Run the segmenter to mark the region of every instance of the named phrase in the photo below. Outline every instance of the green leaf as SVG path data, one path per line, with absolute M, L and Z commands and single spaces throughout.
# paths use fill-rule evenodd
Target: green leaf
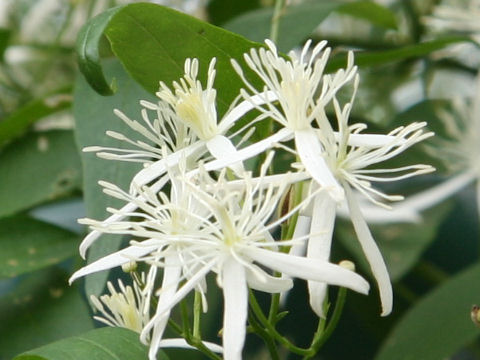
M 231 58 L 243 61 L 243 54 L 252 48 L 260 45 L 249 41 L 237 35 L 171 9 L 153 4 L 140 3 L 128 5 L 115 14 L 105 32 L 114 52 L 131 76 L 152 94 L 158 90 L 160 80 L 169 85 L 183 76 L 185 59 L 189 57 L 198 58 L 200 63 L 200 78 L 205 79 L 206 71 L 211 58 L 216 57 L 216 74 L 215 87 L 222 90 L 217 92 L 217 107 L 220 115 L 226 112 L 232 102 L 237 96 L 243 84 L 234 71 L 230 63 Z
M 417 44 L 409 45 L 394 49 L 370 52 L 355 52 L 355 64 L 360 67 L 377 66 L 404 60 L 423 57 L 435 51 L 440 50 L 452 44 L 463 42 L 473 42 L 467 37 L 462 36 L 460 37 L 452 37 L 437 39 Z M 347 54 L 342 54 L 330 60 L 326 67 L 327 71 L 333 71 L 346 66 L 347 61 Z
M 11 31 L 8 29 L 4 28 L 0 28 L 0 62 L 3 62 L 4 60 L 4 53 L 6 49 L 8 46 L 11 34 Z
M 31 124 L 47 116 L 70 107 L 71 103 L 71 96 L 64 92 L 50 94 L 40 99 L 35 99 L 17 110 L 1 121 L 0 122 L 0 147 L 15 138 L 23 134 Z
M 284 11 L 280 20 L 278 36 L 277 47 L 282 51 L 288 51 L 297 46 L 310 35 L 317 26 L 331 13 L 340 7 L 343 4 L 332 1 L 319 1 L 313 2 L 311 1 L 297 6 L 288 6 Z M 242 35 L 251 40 L 261 42 L 270 37 L 271 20 L 273 15 L 273 8 L 263 8 L 238 16 L 223 26 L 227 29 Z
M 78 246 L 78 235 L 60 228 L 26 216 L 17 216 L 0 219 L 0 246 L 2 250 L 0 253 L 0 278 L 12 277 L 58 263 L 75 254 Z
M 86 146 L 125 147 L 124 143 L 113 139 L 105 135 L 106 130 L 112 130 L 121 133 L 130 138 L 137 139 L 136 133 L 114 115 L 113 110 L 117 108 L 133 119 L 141 118 L 139 100 L 143 99 L 155 102 L 155 98 L 144 90 L 126 74 L 118 62 L 109 61 L 105 65 L 106 74 L 117 79 L 118 90 L 113 96 L 103 97 L 97 94 L 86 82 L 83 77 L 78 77 L 74 93 L 74 112 L 76 124 L 76 135 L 79 151 Z M 99 180 L 109 181 L 127 190 L 135 173 L 140 170 L 141 164 L 100 159 L 92 153 L 82 153 L 82 160 L 84 172 L 84 195 L 88 217 L 100 220 L 110 215 L 106 210 L 107 207 L 120 207 L 125 204 L 102 193 L 102 189 L 98 184 Z M 101 238 L 90 248 L 88 255 L 88 262 L 92 261 L 117 250 L 121 243 L 122 237 L 118 235 L 108 235 Z M 102 272 L 86 277 L 86 290 L 87 294 L 101 295 L 109 272 Z
M 375 359 L 380 360 L 430 360 L 447 359 L 458 350 L 471 342 L 479 336 L 480 332 L 470 319 L 470 307 L 479 300 L 480 288 L 480 264 L 477 263 L 447 281 L 419 301 L 401 320 L 393 330 L 383 345 Z
M 74 144 L 74 139 L 71 131 L 56 130 L 44 132 L 32 133 L 6 147 L 0 154 L 0 205 L 0 217 L 9 215 L 29 208 L 36 205 L 62 197 L 81 186 L 81 170 L 80 159 Z
M 139 341 L 139 334 L 123 328 L 112 328 L 108 327 L 94 330 L 44 346 L 34 350 L 29 351 L 14 358 L 14 360 L 83 360 L 87 359 L 104 360 L 123 360 L 148 359 L 148 348 Z M 158 360 L 168 360 L 168 357 L 161 351 Z
M 362 19 L 367 21 L 374 25 L 388 29 L 397 29 L 397 25 L 395 15 L 387 8 L 371 1 L 355 1 L 342 5 L 338 10 L 338 12 Z
M 336 11 L 364 19 L 371 22 L 373 24 L 389 28 L 396 28 L 396 23 L 394 14 L 387 9 L 379 5 L 369 1 L 361 1 L 345 3 L 338 1 L 316 1 L 312 0 L 303 3 L 299 5 L 286 7 L 280 19 L 279 34 L 277 44 L 278 48 L 282 51 L 288 51 L 298 45 L 304 40 L 309 37 L 318 25 L 333 12 Z M 270 37 L 270 29 L 273 12 L 273 8 L 263 8 L 242 15 L 225 24 L 225 28 L 229 30 L 240 34 L 254 41 L 262 42 L 265 39 Z
M 410 223 L 388 224 L 384 225 L 374 224 L 369 225 L 372 234 L 380 249 L 388 268 L 391 280 L 394 282 L 402 278 L 417 262 L 423 253 L 435 238 L 439 225 L 445 218 L 451 208 L 450 203 L 445 203 L 423 213 L 423 219 L 421 224 Z M 355 257 L 355 262 L 358 262 L 363 269 L 369 269 L 353 228 L 346 224 L 343 226 L 338 227 L 338 233 L 343 244 Z
M 103 95 L 112 95 L 114 91 L 105 78 L 100 62 L 99 45 L 105 29 L 112 17 L 119 11 L 121 7 L 115 7 L 104 12 L 89 20 L 80 30 L 77 37 L 76 49 L 77 51 L 77 60 L 81 71 L 90 85 L 99 93 Z
M 260 7 L 260 0 L 245 0 L 241 1 L 235 0 L 210 0 L 207 6 L 208 14 L 208 18 L 210 22 L 217 25 L 222 24 L 241 13 L 252 10 L 256 8 Z
M 61 338 L 71 336 L 85 332 L 93 328 L 93 323 L 87 306 L 77 286 L 68 286 L 66 272 L 50 268 L 31 273 L 23 276 L 15 282 L 13 287 L 8 294 L 0 298 L 0 360 L 11 360 L 15 355 L 28 350 L 55 341 Z

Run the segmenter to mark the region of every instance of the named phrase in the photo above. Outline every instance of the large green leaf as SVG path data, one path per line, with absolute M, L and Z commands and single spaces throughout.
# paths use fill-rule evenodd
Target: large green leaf
M 133 78 L 152 93 L 158 90 L 159 79 L 168 84 L 179 79 L 184 74 L 184 63 L 186 58 L 191 57 L 199 58 L 201 78 L 205 79 L 206 70 L 211 59 L 216 56 L 217 61 L 216 65 L 217 73 L 215 83 L 216 88 L 221 89 L 217 94 L 217 104 L 220 115 L 226 111 L 242 86 L 240 79 L 236 75 L 230 63 L 231 57 L 241 61 L 242 55 L 250 49 L 259 45 L 232 33 L 171 9 L 153 4 L 130 4 L 117 12 L 110 22 L 105 33 L 111 44 L 113 51 Z
M 123 147 L 124 144 L 105 135 L 105 130 L 113 130 L 134 139 L 138 138 L 132 130 L 112 113 L 115 108 L 119 109 L 132 119 L 140 119 L 140 110 L 139 99 L 154 101 L 153 97 L 140 87 L 137 83 L 127 76 L 119 63 L 111 61 L 104 65 L 107 76 L 116 77 L 118 90 L 113 96 L 103 97 L 97 94 L 86 82 L 81 76 L 77 80 L 74 95 L 74 112 L 76 124 L 76 138 L 80 149 L 84 147 L 93 145 L 115 147 Z M 140 168 L 140 164 L 99 159 L 92 153 L 82 153 L 82 160 L 84 171 L 84 193 L 88 217 L 101 220 L 109 215 L 106 211 L 107 206 L 120 207 L 125 204 L 120 201 L 112 198 L 102 193 L 102 189 L 98 184 L 99 180 L 109 181 L 123 188 L 128 189 L 131 179 Z M 117 250 L 121 242 L 121 236 L 115 235 L 108 235 L 98 240 L 89 251 L 88 258 L 89 262 Z M 87 277 L 86 282 L 86 288 L 87 294 L 101 295 L 108 275 L 106 271 Z
M 79 291 L 78 287 L 67 285 L 67 275 L 64 271 L 50 268 L 31 273 L 18 279 L 8 294 L 0 298 L 0 360 L 10 360 L 17 354 L 62 338 L 82 333 L 93 328 L 93 323 L 88 308 Z
M 477 263 L 444 283 L 421 300 L 405 315 L 392 332 L 377 355 L 376 360 L 430 360 L 447 359 L 459 349 L 473 341 L 480 334 L 478 329 L 470 319 L 470 312 L 471 306 L 479 301 L 480 287 L 480 264 Z
M 2 146 L 13 139 L 23 134 L 31 124 L 47 116 L 67 108 L 71 105 L 71 96 L 65 92 L 60 92 L 47 95 L 42 98 L 33 100 L 17 110 L 1 121 L 0 122 L 0 146 Z
M 315 28 L 329 15 L 335 11 L 362 18 L 374 24 L 392 28 L 396 27 L 395 17 L 389 10 L 371 1 L 360 1 L 347 3 L 338 1 L 308 1 L 299 5 L 293 6 L 288 6 L 284 11 L 280 19 L 279 32 L 277 44 L 280 50 L 287 51 L 297 46 L 304 40 L 311 35 Z M 225 24 L 225 28 L 232 31 L 240 34 L 254 41 L 262 41 L 270 36 L 271 21 L 273 14 L 273 8 L 263 8 L 242 15 Z
M 45 132 L 32 133 L 6 147 L 0 154 L 0 217 L 9 215 L 36 205 L 62 197 L 81 186 L 81 170 L 80 159 L 74 144 L 74 139 L 71 131 L 57 130 Z
M 60 262 L 76 253 L 78 245 L 78 235 L 57 227 L 26 216 L 14 216 L 0 219 L 0 246 L 2 250 L 0 253 L 0 278 L 5 277 L 12 277 Z
M 101 328 L 76 336 L 58 341 L 54 343 L 29 351 L 14 358 L 14 360 L 83 360 L 87 359 L 104 360 L 139 360 L 148 358 L 148 348 L 144 345 L 140 343 L 138 334 L 132 331 L 121 328 Z M 168 359 L 162 352 L 157 359 L 164 360 Z

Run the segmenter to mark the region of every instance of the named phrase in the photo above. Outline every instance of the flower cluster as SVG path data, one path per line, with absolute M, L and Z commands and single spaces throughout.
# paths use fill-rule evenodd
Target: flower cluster
M 249 289 L 275 294 L 287 292 L 292 286 L 292 277 L 308 281 L 311 308 L 320 316 L 325 316 L 323 311 L 327 285 L 336 285 L 366 294 L 370 284 L 351 269 L 330 262 L 331 241 L 338 207 L 346 204 L 359 241 L 379 287 L 383 316 L 392 310 L 392 289 L 386 265 L 365 221 L 357 198 L 362 197 L 381 208 L 389 208 L 388 202 L 402 200 L 400 195 L 388 195 L 372 186 L 372 182 L 394 181 L 433 171 L 429 165 L 416 165 L 384 169 L 376 165 L 398 155 L 406 149 L 432 135 L 423 130 L 425 123 L 416 123 L 396 129 L 385 135 L 361 133 L 367 125 L 348 122 L 359 80 L 352 52 L 348 56 L 347 67 L 329 75 L 324 72 L 330 52 L 323 41 L 314 46 L 307 42 L 300 54 L 290 53 L 288 58 L 280 55 L 272 42 L 266 40 L 266 47 L 254 48 L 243 56 L 247 67 L 232 59 L 233 68 L 243 81 L 244 87 L 226 114 L 220 117 L 216 108 L 215 58 L 209 63 L 206 87 L 198 80 L 199 60 L 190 58 L 185 61 L 184 76 L 171 87 L 161 82 L 156 103 L 142 101 L 142 122 L 132 120 L 116 109 L 117 116 L 145 139 L 137 142 L 113 131 L 106 134 L 128 144 L 128 149 L 93 147 L 84 149 L 106 159 L 141 162 L 145 167 L 132 178 L 130 189 L 123 190 L 111 183 L 101 182 L 105 193 L 126 202 L 121 209 L 108 209 L 112 215 L 104 220 L 82 219 L 92 230 L 79 247 L 82 257 L 101 234 L 124 234 L 132 238 L 128 247 L 104 257 L 78 270 L 69 281 L 89 274 L 134 262 L 145 264 L 148 270 L 133 290 L 120 284 L 123 295 L 118 295 L 110 284 L 111 295 L 100 299 L 111 311 L 106 311 L 98 299 L 94 303 L 110 325 L 127 326 L 132 322 L 142 341 L 150 344 L 149 359 L 155 359 L 158 348 L 165 345 L 164 332 L 172 309 L 191 292 L 195 292 L 206 312 L 206 277 L 213 272 L 224 296 L 223 346 L 207 343 L 201 345 L 213 352 L 222 351 L 225 359 L 240 359 L 246 332 Z M 261 121 L 270 121 L 275 132 L 258 141 L 251 140 L 255 124 Z M 285 173 L 271 172 L 280 153 L 289 155 L 291 170 Z M 233 126 L 249 112 L 257 115 L 247 126 L 235 132 Z M 343 88 L 352 92 L 347 104 L 340 104 L 336 94 Z M 257 157 L 264 159 L 258 169 L 250 169 L 246 160 Z M 279 240 L 275 237 L 277 227 L 288 227 Z M 250 81 L 254 73 L 257 81 Z M 253 84 L 263 83 L 259 89 Z

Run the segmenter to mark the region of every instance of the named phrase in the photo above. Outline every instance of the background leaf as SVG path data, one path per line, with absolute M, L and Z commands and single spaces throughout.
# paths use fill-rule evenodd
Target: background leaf
M 285 9 L 280 20 L 278 40 L 277 45 L 280 50 L 286 52 L 297 46 L 304 40 L 310 36 L 317 26 L 333 12 L 336 11 L 364 19 L 374 24 L 392 28 L 396 27 L 395 15 L 387 9 L 370 1 L 359 1 L 347 3 L 336 1 L 322 2 L 324 1 L 306 1 L 299 5 L 289 6 Z M 229 30 L 240 34 L 253 41 L 261 42 L 270 37 L 270 26 L 273 13 L 273 8 L 263 8 L 258 10 L 252 11 L 239 16 L 228 22 L 224 27 Z
M 0 278 L 5 277 L 12 277 L 58 263 L 73 255 L 77 252 L 78 242 L 78 235 L 57 227 L 26 216 L 19 215 L 0 219 L 0 246 L 2 250 L 0 253 Z
M 81 187 L 81 170 L 80 159 L 74 144 L 73 131 L 57 130 L 32 133 L 6 147 L 0 154 L 0 205 L 0 217 L 9 215 L 29 208 L 36 205 L 62 197 Z
M 470 319 L 470 307 L 479 300 L 480 288 L 480 264 L 477 263 L 444 283 L 426 296 L 420 301 L 404 316 L 391 333 L 375 359 L 380 360 L 407 360 L 411 359 L 434 360 L 449 358 L 456 351 L 478 337 L 480 332 Z
M 105 130 L 112 130 L 123 134 L 128 137 L 136 138 L 134 132 L 118 118 L 113 113 L 113 109 L 119 109 L 132 119 L 140 118 L 140 110 L 139 99 L 155 101 L 154 97 L 144 90 L 126 74 L 118 62 L 108 61 L 104 67 L 107 76 L 116 77 L 118 90 L 113 96 L 103 97 L 97 94 L 81 76 L 77 79 L 74 96 L 74 113 L 76 125 L 76 136 L 80 152 L 83 147 L 93 145 L 115 147 L 124 147 L 124 144 L 105 135 Z M 101 220 L 109 215 L 106 211 L 106 206 L 124 206 L 123 202 L 109 197 L 103 193 L 97 181 L 102 180 L 111 182 L 127 190 L 134 174 L 141 168 L 141 164 L 99 159 L 92 153 L 82 153 L 82 160 L 84 171 L 84 195 L 88 217 Z M 105 235 L 90 248 L 87 259 L 90 262 L 106 254 L 116 251 L 119 247 L 122 240 L 121 236 L 115 235 Z M 88 295 L 93 294 L 98 295 L 102 293 L 109 272 L 102 272 L 86 277 L 86 291 Z
M 403 60 L 422 57 L 436 51 L 456 43 L 467 42 L 472 42 L 468 37 L 447 37 L 416 44 L 403 46 L 396 49 L 383 50 L 379 51 L 360 51 L 355 53 L 355 64 L 360 67 L 373 66 L 377 66 Z M 334 71 L 345 66 L 347 61 L 347 54 L 341 54 L 330 60 L 326 67 L 327 71 Z
M 76 286 L 70 287 L 67 283 L 68 276 L 64 271 L 53 268 L 33 272 L 17 280 L 9 294 L 0 298 L 0 360 L 10 360 L 16 355 L 29 349 L 43 345 L 61 338 L 75 335 L 93 329 L 93 323 L 87 306 Z
M 71 106 L 71 96 L 64 93 L 53 93 L 42 98 L 33 100 L 22 107 L 18 109 L 0 122 L 0 147 L 4 145 L 13 139 L 23 134 L 31 124 L 47 116 L 58 112 Z
M 105 360 L 123 360 L 144 359 L 148 359 L 148 348 L 144 345 L 140 343 L 138 334 L 132 331 L 121 328 L 112 328 L 108 327 L 89 331 L 89 332 L 56 342 L 28 352 L 14 358 L 14 360 L 82 360 L 86 359 Z M 165 360 L 169 359 L 163 354 L 157 358 Z

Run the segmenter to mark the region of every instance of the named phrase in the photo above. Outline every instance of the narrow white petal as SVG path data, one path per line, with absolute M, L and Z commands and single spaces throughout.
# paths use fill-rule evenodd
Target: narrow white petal
M 222 283 L 224 299 L 223 337 L 224 360 L 241 360 L 243 347 L 246 333 L 246 325 L 248 306 L 248 291 L 246 283 L 245 269 L 242 265 L 232 258 L 227 258 L 223 264 L 222 275 L 223 282 Z
M 311 280 L 323 282 L 334 285 L 343 286 L 364 294 L 368 294 L 369 286 L 368 282 L 359 275 L 351 271 L 345 269 L 339 266 L 328 262 L 305 258 L 282 253 L 278 253 L 260 248 L 246 248 L 242 251 L 255 261 L 273 270 L 281 272 L 291 276 L 307 280 Z
M 261 280 L 251 269 L 247 268 L 246 276 L 247 282 L 250 288 L 261 291 L 271 293 L 275 293 L 282 292 L 290 290 L 293 286 L 293 281 L 289 278 L 285 278 L 275 277 L 268 274 L 256 265 L 252 264 L 251 266 L 255 268 L 262 273 L 263 278 Z
M 70 277 L 69 282 L 70 284 L 74 281 L 79 278 L 96 272 L 113 268 L 127 263 L 133 259 L 143 256 L 157 249 L 159 246 L 131 246 L 101 258 L 98 260 L 82 268 L 77 271 Z
M 150 321 L 145 326 L 140 336 L 142 341 L 146 340 L 149 332 L 153 328 L 150 344 L 149 355 L 150 360 L 156 360 L 156 355 L 160 347 L 160 343 L 167 325 L 170 314 L 170 311 L 173 306 L 171 303 L 179 284 L 181 273 L 181 267 L 178 265 L 176 253 L 165 258 L 165 265 L 162 283 L 161 292 L 158 298 L 157 311 Z M 165 311 L 158 311 L 165 308 L 169 309 Z
M 271 91 L 267 91 L 254 96 L 252 96 L 248 99 L 241 102 L 225 115 L 225 117 L 220 121 L 219 126 L 222 134 L 227 130 L 239 119 L 248 112 L 253 109 L 257 106 L 264 104 L 268 101 L 269 102 L 275 101 L 278 98 L 275 92 Z
M 315 132 L 310 130 L 297 130 L 295 133 L 295 143 L 296 149 L 301 160 L 306 169 L 311 175 L 317 183 L 326 189 L 336 201 L 341 201 L 344 197 L 344 192 L 329 168 L 322 154 L 322 149 L 319 141 L 315 134 Z
M 329 261 L 331 248 L 331 243 L 332 239 L 336 213 L 336 203 L 327 192 L 323 192 L 315 196 L 312 214 L 312 219 L 310 231 L 311 235 L 308 242 L 307 257 L 313 259 L 318 259 L 324 261 Z M 324 317 L 323 305 L 327 292 L 327 284 L 313 281 L 308 281 L 309 297 L 311 306 L 314 312 L 320 317 Z
M 193 289 L 201 282 L 206 274 L 214 267 L 218 259 L 213 259 L 202 267 L 195 275 L 188 279 L 188 281 L 182 285 L 182 286 L 171 298 L 169 303 L 160 308 L 159 306 L 155 313 L 159 315 L 169 311 L 173 307 L 180 301 Z
M 396 139 L 396 137 L 391 135 L 371 134 L 350 134 L 347 142 L 349 146 L 362 147 L 370 147 L 374 148 L 383 146 L 390 143 Z M 335 132 L 335 138 L 338 142 L 340 140 L 340 136 L 338 132 Z
M 185 339 L 181 338 L 172 338 L 170 339 L 164 339 L 159 342 L 159 347 L 162 348 L 177 348 L 196 349 L 196 348 L 188 344 Z M 223 349 L 221 346 L 214 343 L 203 341 L 205 342 L 202 342 L 210 351 L 218 353 L 223 353 Z
M 392 311 L 393 301 L 393 292 L 387 268 L 381 253 L 375 241 L 372 236 L 367 224 L 364 219 L 356 199 L 349 185 L 344 181 L 344 187 L 353 225 L 359 241 L 365 255 L 370 265 L 373 274 L 378 284 L 382 306 L 382 316 L 386 316 Z
M 206 163 L 204 167 L 206 171 L 211 171 L 220 169 L 228 166 L 237 162 L 246 160 L 255 156 L 271 148 L 278 142 L 284 141 L 289 139 L 293 133 L 288 128 L 283 128 L 276 133 L 266 138 L 246 147 L 239 150 L 233 155 L 231 157 L 214 160 L 208 163 Z
M 217 135 L 206 142 L 207 148 L 212 156 L 216 159 L 221 159 L 225 158 L 227 159 L 231 156 L 235 154 L 237 150 L 230 140 L 226 137 L 222 135 Z M 238 162 L 230 165 L 229 166 L 237 175 L 241 176 L 244 170 L 242 162 Z
M 292 241 L 293 239 L 305 237 L 310 231 L 312 217 L 308 216 L 299 215 L 296 223 L 294 233 L 292 237 Z M 291 247 L 289 253 L 291 255 L 297 256 L 301 256 L 305 255 L 306 251 L 306 242 L 301 242 Z
M 205 144 L 203 141 L 197 141 L 197 142 L 183 149 L 171 154 L 164 158 L 155 162 L 137 173 L 132 180 L 132 184 L 136 184 L 138 186 L 142 186 L 147 184 L 153 180 L 159 177 L 167 171 L 167 167 L 171 167 L 176 165 L 182 157 L 187 157 L 195 153 L 200 151 Z
M 86 252 L 88 249 L 102 234 L 99 230 L 92 230 L 83 240 L 80 245 L 79 250 L 81 256 L 84 260 L 86 257 Z M 115 221 L 123 219 L 125 217 L 124 213 L 129 213 L 137 209 L 137 205 L 130 202 L 123 206 L 119 211 L 119 212 L 110 216 L 101 223 L 107 225 L 115 222 Z M 151 186 L 150 190 L 153 192 L 158 192 L 165 185 L 168 180 L 168 177 L 164 177 L 158 181 Z

